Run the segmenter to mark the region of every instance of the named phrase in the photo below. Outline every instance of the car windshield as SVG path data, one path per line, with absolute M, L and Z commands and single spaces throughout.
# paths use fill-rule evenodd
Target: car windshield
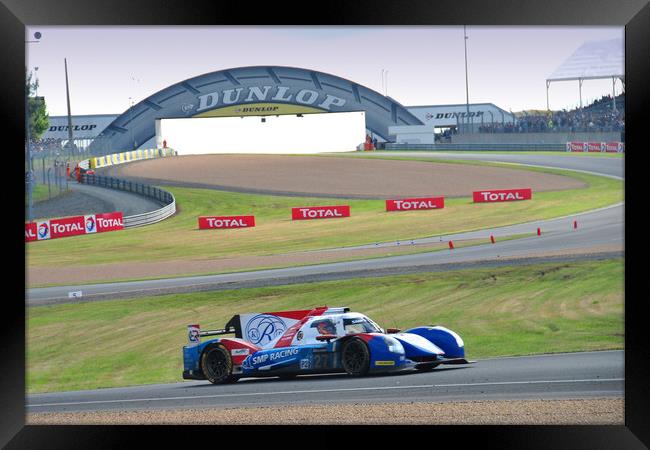
M 381 330 L 372 322 L 365 318 L 352 318 L 348 319 L 343 319 L 343 323 L 346 334 L 364 333 L 375 332 L 381 332 Z

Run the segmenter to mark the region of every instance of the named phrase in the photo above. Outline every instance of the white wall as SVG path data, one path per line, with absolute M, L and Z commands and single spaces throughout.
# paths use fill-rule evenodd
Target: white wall
M 196 118 L 157 119 L 156 138 L 158 142 L 167 141 L 167 145 L 177 151 L 179 155 L 188 154 L 233 153 L 296 153 L 305 154 L 323 152 L 340 152 L 355 151 L 358 145 L 364 142 L 366 133 L 365 111 L 357 112 L 324 113 L 304 114 L 301 118 L 294 115 Z
M 435 142 L 434 125 L 414 125 L 412 126 L 389 126 L 389 134 L 396 136 L 396 143 L 415 144 L 434 144 Z

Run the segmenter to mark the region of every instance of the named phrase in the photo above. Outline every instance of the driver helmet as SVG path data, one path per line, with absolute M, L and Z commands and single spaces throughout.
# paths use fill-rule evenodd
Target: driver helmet
M 312 328 L 316 328 L 320 334 L 331 334 L 336 335 L 336 327 L 334 323 L 331 319 L 323 319 L 314 321 L 311 325 Z

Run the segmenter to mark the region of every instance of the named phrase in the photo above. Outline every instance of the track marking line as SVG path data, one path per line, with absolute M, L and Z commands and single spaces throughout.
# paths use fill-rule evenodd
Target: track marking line
M 624 378 L 612 378 L 610 379 L 592 379 L 570 380 L 549 380 L 506 382 L 469 383 L 461 384 L 441 384 L 410 386 L 396 386 L 353 388 L 327 389 L 294 391 L 267 392 L 245 393 L 219 394 L 199 396 L 167 397 L 163 398 L 157 397 L 147 398 L 112 400 L 100 400 L 73 402 L 46 403 L 36 404 L 28 404 L 27 407 L 65 406 L 95 404 L 110 403 L 145 402 L 160 401 L 183 400 L 194 400 L 212 398 L 243 397 L 268 395 L 288 395 L 341 392 L 410 389 L 426 389 L 450 387 L 471 386 L 506 385 L 537 384 L 565 383 L 605 382 L 620 381 L 624 381 Z

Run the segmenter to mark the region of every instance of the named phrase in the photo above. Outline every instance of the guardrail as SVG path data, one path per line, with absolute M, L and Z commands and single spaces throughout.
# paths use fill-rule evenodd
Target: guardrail
M 505 143 L 501 144 L 493 143 L 485 144 L 481 143 L 453 144 L 406 144 L 385 143 L 378 145 L 378 150 L 423 150 L 464 151 L 551 151 L 566 152 L 566 144 L 547 144 Z
M 94 175 L 82 174 L 82 183 L 113 189 L 135 193 L 160 202 L 163 207 L 154 211 L 135 215 L 127 216 L 123 218 L 124 227 L 134 227 L 152 224 L 163 220 L 172 215 L 176 212 L 176 205 L 174 196 L 169 192 L 153 186 L 116 178 Z

